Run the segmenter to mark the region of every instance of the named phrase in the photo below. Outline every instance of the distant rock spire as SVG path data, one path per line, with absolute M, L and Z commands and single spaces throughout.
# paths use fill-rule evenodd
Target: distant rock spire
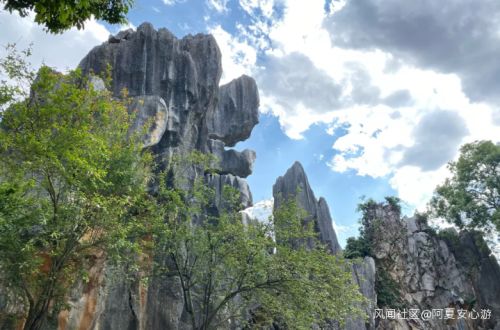
M 287 171 L 284 175 L 279 177 L 273 186 L 274 210 L 278 209 L 284 201 L 290 198 L 295 198 L 299 206 L 307 212 L 308 216 L 304 221 L 314 221 L 314 229 L 319 233 L 319 237 L 322 242 L 327 245 L 334 254 L 341 250 L 336 234 L 333 228 L 332 221 L 328 206 L 324 198 L 316 199 L 308 181 L 307 177 L 303 168 L 299 162 L 295 162 Z

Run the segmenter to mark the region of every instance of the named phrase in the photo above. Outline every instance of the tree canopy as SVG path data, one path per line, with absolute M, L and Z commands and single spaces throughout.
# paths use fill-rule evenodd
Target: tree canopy
M 446 180 L 443 185 L 438 186 L 430 205 L 434 214 L 443 218 L 461 228 L 467 227 L 472 228 L 485 229 L 492 225 L 500 231 L 500 145 L 496 145 L 490 141 L 478 141 L 461 146 L 459 159 L 455 162 L 449 162 L 449 168 L 453 176 Z
M 331 255 L 325 245 L 321 244 L 312 226 L 303 227 L 304 211 L 293 201 L 287 201 L 274 215 L 267 224 L 253 220 L 243 221 L 240 209 L 238 191 L 226 185 L 222 193 L 220 212 L 212 215 L 203 211 L 213 207 L 215 190 L 203 184 L 203 177 L 195 180 L 192 190 L 184 190 L 162 184 L 158 198 L 160 209 L 165 210 L 165 229 L 157 231 L 158 253 L 165 256 L 162 260 L 170 260 L 165 264 L 157 265 L 156 276 L 164 276 L 177 279 L 182 288 L 184 303 L 193 329 L 216 329 L 229 320 L 240 327 L 292 326 L 296 329 L 309 329 L 313 324 L 324 325 L 333 319 L 342 323 L 348 317 L 363 315 L 359 307 L 363 299 L 351 275 L 350 264 L 340 256 Z M 315 240 L 314 248 L 310 249 L 304 245 L 290 244 L 294 241 Z M 199 173 L 207 173 L 204 168 Z
M 332 255 L 310 225 L 304 226 L 305 212 L 293 201 L 286 202 L 267 223 L 242 219 L 239 193 L 232 187 L 223 187 L 220 197 L 204 180 L 206 175 L 217 175 L 213 157 L 197 152 L 170 159 L 165 173 L 159 173 L 155 181 L 151 181 L 152 156 L 142 148 L 139 135 L 130 131 L 132 118 L 127 109 L 126 92 L 121 99 L 112 98 L 110 91 L 94 89 L 90 79 L 77 70 L 64 75 L 43 66 L 35 76 L 28 70 L 22 56 L 14 52 L 0 63 L 0 67 L 12 81 L 28 81 L 29 92 L 15 84 L 0 89 L 0 251 L 0 286 L 22 311 L 19 316 L 26 329 L 44 329 L 50 321 L 56 322 L 58 313 L 66 308 L 67 293 L 77 282 L 89 280 L 87 274 L 98 254 L 108 261 L 124 261 L 122 278 L 141 276 L 151 269 L 149 277 L 180 284 L 185 309 L 193 329 L 214 329 L 229 321 L 242 327 L 278 326 L 308 329 L 314 324 L 322 326 L 335 320 L 342 324 L 347 318 L 364 315 L 360 307 L 364 300 L 351 274 L 351 264 L 340 255 Z M 139 275 L 127 266 L 144 256 L 144 251 L 155 255 Z M 313 246 L 295 243 L 313 240 Z
M 53 33 L 60 33 L 72 27 L 76 27 L 80 29 L 84 28 L 85 22 L 92 18 L 103 20 L 111 24 L 126 23 L 126 15 L 133 3 L 133 0 L 44 0 L 1 0 L 0 2 L 5 4 L 4 8 L 10 12 L 16 11 L 23 17 L 29 16 L 30 11 L 34 11 L 35 15 L 35 22 L 44 26 L 49 31 Z
M 139 248 L 138 241 L 130 239 L 140 225 L 149 221 L 141 210 L 147 203 L 146 184 L 148 179 L 150 156 L 144 152 L 138 138 L 129 132 L 131 117 L 124 102 L 113 98 L 109 92 L 95 90 L 90 82 L 77 71 L 63 75 L 43 66 L 31 83 L 31 95 L 25 99 L 16 94 L 16 89 L 8 88 L 1 91 L 3 103 L 9 106 L 0 113 L 0 283 L 25 309 L 20 317 L 25 319 L 24 329 L 40 329 L 64 307 L 64 299 L 68 289 L 79 279 L 84 280 L 93 256 L 103 252 L 110 257 Z M 25 74 L 23 63 L 16 62 L 17 56 L 13 55 L 2 61 L 1 66 L 13 80 L 35 76 Z

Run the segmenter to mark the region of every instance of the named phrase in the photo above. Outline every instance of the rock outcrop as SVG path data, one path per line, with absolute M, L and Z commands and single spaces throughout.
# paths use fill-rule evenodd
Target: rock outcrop
M 307 214 L 307 218 L 303 220 L 307 223 L 313 220 L 315 230 L 318 232 L 320 241 L 327 245 L 334 254 L 340 251 L 341 249 L 332 225 L 332 219 L 326 201 L 322 198 L 318 201 L 315 197 L 303 168 L 299 162 L 295 162 L 292 166 L 284 175 L 279 177 L 273 186 L 274 208 L 275 210 L 279 208 L 283 202 L 291 198 L 295 198 L 299 207 L 303 209 Z
M 279 177 L 273 186 L 274 210 L 278 209 L 284 202 L 292 198 L 296 200 L 298 206 L 307 212 L 303 223 L 314 221 L 314 229 L 318 234 L 320 241 L 328 246 L 333 255 L 342 251 L 337 239 L 333 226 L 332 220 L 326 200 L 321 197 L 318 201 L 311 188 L 304 170 L 302 166 L 299 162 L 295 162 L 292 166 L 284 175 Z M 350 330 L 373 329 L 375 324 L 373 315 L 376 300 L 375 285 L 375 267 L 374 260 L 370 257 L 366 257 L 365 259 L 352 264 L 352 275 L 354 280 L 360 288 L 360 292 L 367 298 L 367 304 L 364 308 L 368 317 L 366 321 L 360 318 L 351 319 L 347 319 L 344 329 Z
M 222 186 L 229 185 L 239 190 L 242 207 L 252 207 L 252 196 L 245 178 L 252 173 L 255 152 L 250 150 L 238 151 L 228 148 L 249 137 L 258 120 L 259 95 L 255 81 L 247 76 L 240 77 L 223 86 L 218 86 L 222 71 L 220 51 L 213 36 L 199 34 L 178 39 L 166 29 L 155 30 L 151 24 L 145 22 L 135 30 L 122 31 L 91 51 L 78 65 L 96 89 L 108 88 L 99 75 L 105 75 L 110 67 L 111 90 L 115 97 L 130 96 L 129 111 L 136 113 L 132 131 L 141 133 L 143 146 L 152 151 L 161 170 L 166 169 L 173 155 L 186 154 L 194 150 L 215 155 L 220 164 L 217 170 L 209 173 L 190 172 L 191 177 L 199 175 L 216 191 L 216 201 L 212 212 L 217 212 L 223 204 Z M 353 262 L 351 275 L 368 301 L 365 309 L 369 319 L 348 319 L 344 328 L 348 330 L 373 329 L 491 329 L 500 330 L 500 267 L 480 235 L 473 232 L 452 233 L 438 236 L 420 216 L 402 219 L 398 208 L 390 204 L 374 204 L 368 212 L 367 226 L 372 228 L 371 255 Z M 86 282 L 76 283 L 68 297 L 68 309 L 60 313 L 50 326 L 55 329 L 190 329 L 179 283 L 171 277 L 156 277 L 147 283 L 140 281 L 140 272 L 131 280 L 115 275 L 124 270 L 110 269 L 104 255 L 95 255 Z M 304 222 L 313 222 L 321 241 L 328 246 L 332 254 L 341 253 L 327 203 L 323 198 L 316 199 L 301 164 L 297 162 L 273 186 L 274 201 L 265 205 L 267 216 L 272 203 L 277 210 L 287 198 L 294 198 L 307 213 Z M 0 287 L 0 329 L 16 328 L 16 318 L 22 318 L 23 307 L 6 288 Z M 425 320 L 418 318 L 375 318 L 377 307 L 387 313 L 391 309 L 441 310 L 448 308 L 454 310 L 454 317 L 450 319 L 435 317 Z M 490 318 L 458 318 L 458 309 L 472 311 L 489 310 Z M 393 301 L 382 301 L 383 283 L 392 283 Z M 246 219 L 250 221 L 255 212 L 247 212 Z M 160 264 L 168 264 L 169 260 L 155 260 Z
M 401 218 L 399 208 L 390 204 L 375 204 L 368 210 L 365 228 L 372 231 L 371 247 L 377 270 L 378 285 L 377 292 L 386 295 L 390 290 L 397 297 L 388 301 L 378 300 L 379 308 L 383 308 L 382 316 L 393 309 L 407 312 L 411 309 L 418 310 L 418 317 L 410 319 L 408 314 L 397 317 L 376 318 L 377 329 L 500 329 L 500 269 L 494 257 L 479 233 L 467 232 L 458 233 L 449 230 L 439 235 L 427 225 L 425 217 L 419 215 L 409 218 Z M 483 310 L 492 312 L 489 319 L 480 319 Z M 453 317 L 448 319 L 444 315 L 447 308 L 453 312 Z M 423 311 L 430 311 L 430 316 L 422 316 Z M 438 315 L 436 311 L 441 311 L 443 315 Z
M 213 36 L 199 34 L 178 39 L 166 29 L 155 30 L 151 24 L 143 23 L 136 31 L 130 30 L 120 32 L 101 45 L 96 47 L 83 59 L 79 65 L 85 75 L 91 76 L 95 88 L 105 88 L 104 82 L 95 76 L 103 75 L 110 66 L 111 90 L 116 97 L 121 97 L 125 92 L 132 100 L 128 109 L 136 114 L 133 129 L 142 133 L 144 146 L 152 150 L 161 169 L 165 169 L 173 154 L 185 154 L 195 150 L 213 154 L 220 162 L 219 171 L 204 174 L 206 183 L 216 189 L 217 207 L 222 203 L 222 188 L 226 183 L 240 191 L 242 206 L 247 207 L 252 205 L 252 196 L 245 178 L 251 174 L 256 152 L 249 150 L 239 152 L 228 148 L 249 137 L 253 128 L 258 122 L 259 97 L 255 80 L 245 75 L 219 88 L 219 82 L 222 72 L 220 51 Z M 179 284 L 170 278 L 156 278 L 146 285 L 138 281 L 111 280 L 113 270 L 107 269 L 105 263 L 97 263 L 90 272 L 94 275 L 87 284 L 79 284 L 73 291 L 69 302 L 71 309 L 59 316 L 59 325 L 66 325 L 72 329 L 189 329 Z

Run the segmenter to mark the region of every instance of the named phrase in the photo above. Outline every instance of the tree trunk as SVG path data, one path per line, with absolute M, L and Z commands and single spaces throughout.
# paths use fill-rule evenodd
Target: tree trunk
M 24 330 L 41 330 L 45 324 L 47 320 L 48 315 L 49 303 L 48 298 L 47 301 L 39 302 L 34 306 L 34 308 L 29 311 L 27 319 L 24 326 Z

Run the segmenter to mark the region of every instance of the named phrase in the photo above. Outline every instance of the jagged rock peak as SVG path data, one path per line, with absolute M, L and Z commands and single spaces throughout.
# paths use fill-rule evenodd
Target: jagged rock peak
M 279 208 L 284 200 L 291 198 L 295 198 L 299 206 L 305 210 L 309 216 L 305 221 L 314 221 L 314 228 L 319 233 L 321 241 L 329 246 L 333 254 L 342 251 L 332 225 L 332 220 L 326 200 L 322 198 L 318 201 L 315 197 L 309 183 L 303 167 L 297 160 L 287 171 L 284 175 L 279 177 L 273 186 L 274 208 L 275 210 Z
M 144 145 L 151 148 L 160 160 L 167 161 L 172 154 L 189 152 L 195 150 L 212 153 L 220 160 L 221 175 L 229 174 L 241 177 L 251 175 L 255 152 L 248 150 L 241 152 L 225 149 L 249 137 L 253 128 L 258 122 L 259 96 L 257 86 L 253 78 L 244 75 L 219 88 L 219 81 L 222 73 L 221 62 L 221 53 L 213 36 L 203 34 L 189 35 L 179 40 L 165 28 L 155 30 L 150 23 L 143 23 L 135 31 L 131 29 L 120 32 L 101 45 L 96 47 L 81 61 L 80 66 L 85 75 L 98 75 L 104 73 L 111 64 L 112 92 L 119 97 L 125 88 L 132 99 L 130 110 L 137 112 L 135 130 L 149 124 L 148 133 L 144 138 Z
M 112 93 L 119 98 L 123 89 L 128 90 L 128 96 L 132 98 L 129 110 L 136 113 L 133 129 L 139 129 L 147 125 L 147 132 L 142 141 L 155 155 L 159 170 L 164 169 L 173 155 L 187 154 L 195 150 L 215 155 L 220 161 L 220 171 L 216 173 L 200 173 L 193 171 L 185 175 L 191 179 L 197 175 L 204 175 L 205 183 L 215 190 L 215 206 L 206 211 L 216 213 L 223 204 L 222 185 L 229 185 L 239 190 L 242 207 L 252 206 L 252 197 L 248 184 L 244 178 L 250 174 L 256 153 L 248 149 L 240 152 L 226 148 L 247 138 L 258 121 L 259 96 L 255 81 L 247 76 L 242 76 L 223 86 L 218 86 L 222 72 L 220 51 L 213 36 L 201 34 L 191 35 L 178 39 L 166 29 L 155 30 L 150 23 L 143 23 L 135 31 L 131 29 L 120 32 L 92 50 L 79 64 L 83 73 L 92 77 L 104 73 L 111 64 Z M 74 297 L 82 297 L 94 303 L 95 309 L 87 316 L 87 309 L 76 305 L 67 318 L 67 324 L 78 324 L 81 328 L 107 329 L 116 324 L 115 329 L 190 329 L 186 320 L 180 285 L 173 279 L 154 278 L 144 287 L 121 282 L 113 283 L 99 283 L 98 290 L 88 293 L 78 290 Z M 95 326 L 89 327 L 80 325 L 82 319 L 89 319 Z M 105 83 L 93 78 L 93 84 L 105 89 Z M 100 271 L 98 275 L 106 279 L 106 271 Z
M 181 39 L 177 39 L 171 32 L 164 28 L 155 30 L 150 23 L 142 23 L 135 32 L 131 29 L 120 32 L 101 45 L 96 47 L 79 63 L 84 73 L 92 72 L 99 73 L 105 71 L 109 63 L 112 68 L 113 90 L 117 95 L 126 87 L 131 96 L 142 95 L 158 95 L 167 100 L 175 87 L 180 87 L 186 93 L 190 93 L 192 98 L 205 97 L 209 98 L 217 96 L 219 80 L 222 72 L 220 51 L 213 36 L 201 34 L 194 36 L 189 35 Z M 188 85 L 184 86 L 178 84 L 181 82 Z

